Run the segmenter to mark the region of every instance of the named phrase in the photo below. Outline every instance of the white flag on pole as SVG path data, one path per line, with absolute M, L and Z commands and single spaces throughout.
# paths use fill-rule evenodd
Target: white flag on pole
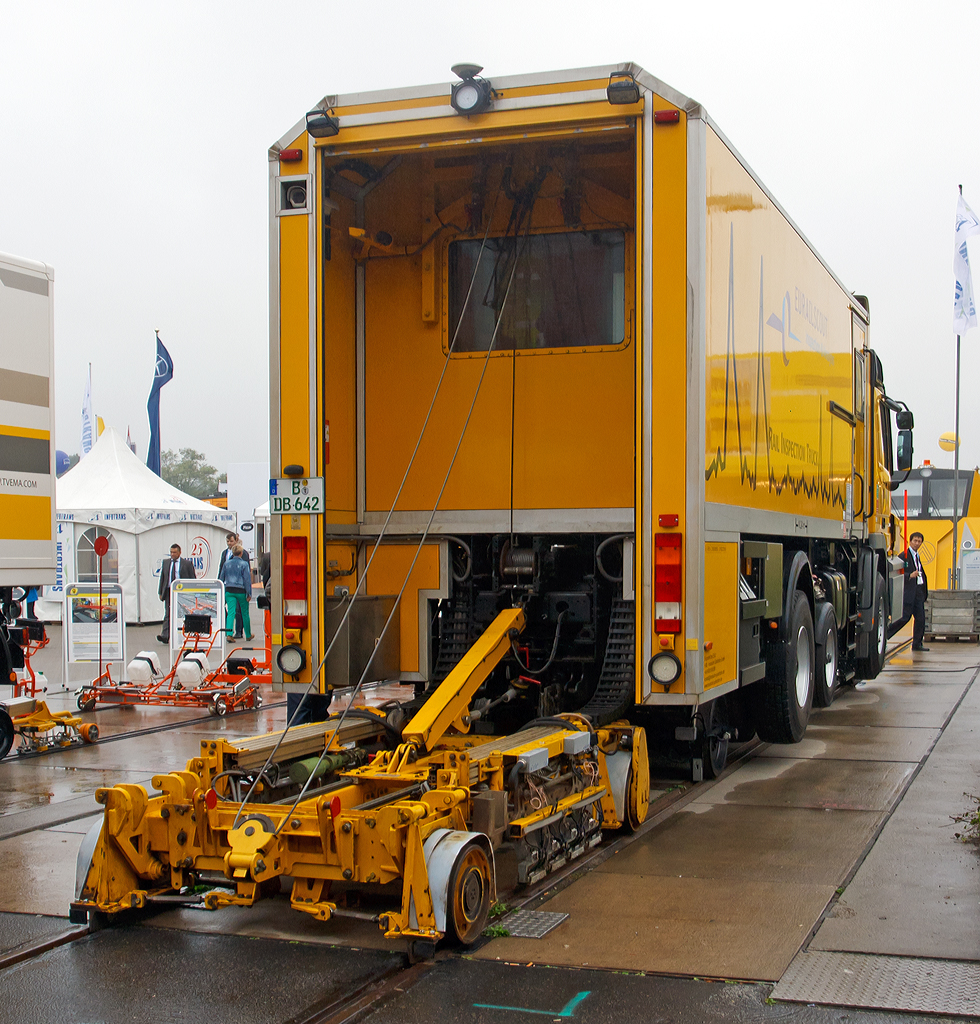
M 81 456 L 87 455 L 93 446 L 95 422 L 92 408 L 91 387 L 91 366 L 89 372 L 84 393 L 81 414 L 82 421 L 81 426 Z
M 954 295 L 954 323 L 957 334 L 962 334 L 972 327 L 976 327 L 978 322 L 974 299 L 972 281 L 966 239 L 970 236 L 980 232 L 980 220 L 960 194 L 958 200 L 956 216 L 954 263 L 955 290 Z

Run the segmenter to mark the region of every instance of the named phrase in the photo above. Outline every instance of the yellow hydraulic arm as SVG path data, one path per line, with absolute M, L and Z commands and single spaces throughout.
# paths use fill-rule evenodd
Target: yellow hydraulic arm
M 468 732 L 468 723 L 463 720 L 468 711 L 473 696 L 491 672 L 511 648 L 511 636 L 524 630 L 525 618 L 522 608 L 502 610 L 403 730 L 403 739 L 430 752 L 448 730 L 454 724 L 461 732 Z

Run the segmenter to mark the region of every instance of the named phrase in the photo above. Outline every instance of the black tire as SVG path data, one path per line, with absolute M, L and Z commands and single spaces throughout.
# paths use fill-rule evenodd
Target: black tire
M 94 709 L 96 704 L 96 696 L 84 693 L 79 694 L 76 700 L 77 708 L 81 711 L 88 712 Z
M 786 639 L 771 644 L 766 654 L 766 678 L 751 687 L 754 720 L 757 733 L 763 741 L 775 743 L 795 743 L 801 741 L 807 725 L 812 705 L 815 652 L 812 616 L 807 598 L 801 591 L 794 591 L 791 597 L 790 625 Z
M 4 708 L 0 708 L 0 759 L 4 758 L 9 752 L 13 743 L 15 734 L 12 720 L 9 714 Z
M 869 637 L 869 652 L 867 657 L 857 659 L 855 665 L 857 679 L 875 679 L 884 666 L 887 646 L 887 626 L 884 577 L 877 574 L 874 593 L 872 626 Z
M 465 946 L 472 945 L 481 934 L 486 926 L 491 908 L 493 885 L 489 858 L 479 842 L 471 842 L 461 852 L 454 865 L 450 876 L 447 899 L 446 928 L 447 937 L 453 942 Z
M 817 607 L 815 630 L 815 664 L 813 706 L 819 708 L 829 707 L 837 695 L 840 670 L 840 664 L 837 623 L 832 605 L 828 602 L 821 602 Z

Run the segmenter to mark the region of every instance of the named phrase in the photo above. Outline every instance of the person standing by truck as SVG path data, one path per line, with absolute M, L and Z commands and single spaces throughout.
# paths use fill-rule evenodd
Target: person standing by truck
M 170 594 L 172 583 L 178 579 L 196 579 L 196 572 L 190 559 L 181 558 L 181 547 L 175 543 L 170 547 L 170 558 L 164 560 L 161 567 L 160 578 L 158 592 L 160 599 L 164 602 L 165 610 L 162 629 L 157 638 L 161 643 L 168 644 L 170 639 Z
M 237 544 L 242 548 L 242 556 L 246 563 L 250 568 L 250 561 L 248 551 L 244 549 L 241 543 L 241 538 L 239 534 L 235 532 L 229 532 L 226 536 L 226 549 L 222 552 L 219 564 L 219 579 L 221 578 L 220 573 L 228 558 L 232 556 L 233 547 Z M 242 639 L 244 630 L 244 621 L 240 608 L 236 614 L 235 629 L 233 639 Z
M 923 534 L 916 531 L 910 535 L 908 547 L 903 555 L 905 565 L 904 576 L 903 616 L 889 628 L 889 637 L 898 632 L 910 619 L 914 619 L 912 651 L 928 651 L 923 645 L 923 639 L 925 624 L 924 608 L 928 592 L 927 578 L 917 551 L 923 542 Z
M 226 633 L 229 638 L 233 638 L 236 618 L 236 613 L 240 614 L 246 630 L 244 637 L 248 642 L 252 640 L 251 625 L 249 611 L 249 602 L 251 598 L 251 571 L 245 559 L 242 545 L 236 542 L 231 549 L 230 556 L 225 559 L 219 570 L 218 577 L 225 585 L 226 617 Z

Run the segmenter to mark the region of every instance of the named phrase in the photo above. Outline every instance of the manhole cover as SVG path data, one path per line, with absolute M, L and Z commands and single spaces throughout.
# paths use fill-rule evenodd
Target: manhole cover
M 542 938 L 568 917 L 568 913 L 549 912 L 528 910 L 517 910 L 509 915 L 501 922 L 511 937 L 530 938 Z
M 980 1017 L 980 965 L 974 962 L 823 951 L 809 951 L 798 954 L 772 992 L 772 997 L 777 1000 L 967 1017 Z

